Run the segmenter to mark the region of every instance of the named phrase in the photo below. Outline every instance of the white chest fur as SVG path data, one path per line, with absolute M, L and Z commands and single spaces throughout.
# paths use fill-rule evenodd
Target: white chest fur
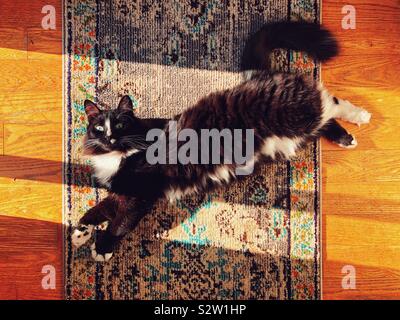
M 125 155 L 120 152 L 115 151 L 105 154 L 92 156 L 91 161 L 94 168 L 94 176 L 98 179 L 101 184 L 107 184 L 109 180 L 118 170 L 122 159 Z

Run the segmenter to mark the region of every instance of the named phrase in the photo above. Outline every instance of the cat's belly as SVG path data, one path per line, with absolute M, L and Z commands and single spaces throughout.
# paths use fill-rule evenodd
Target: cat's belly
M 282 156 L 288 160 L 296 156 L 296 152 L 300 147 L 304 140 L 301 138 L 296 137 L 292 138 L 284 137 L 272 136 L 265 139 L 260 151 L 263 155 L 271 158 L 275 159 L 278 154 Z
M 185 196 L 198 193 L 203 191 L 207 191 L 214 187 L 218 187 L 222 185 L 227 184 L 235 179 L 235 173 L 231 166 L 225 165 L 221 165 L 215 166 L 215 169 L 205 173 L 201 178 L 191 180 L 189 177 L 186 182 L 185 180 L 186 186 L 179 186 L 175 184 L 171 184 L 166 190 L 164 194 L 167 200 L 173 203 L 178 200 Z

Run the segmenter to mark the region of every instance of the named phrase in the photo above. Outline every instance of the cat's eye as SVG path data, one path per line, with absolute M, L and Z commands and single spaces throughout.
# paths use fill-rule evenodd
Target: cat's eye
M 121 123 L 117 123 L 115 127 L 117 128 L 115 129 L 122 129 L 123 128 L 123 124 Z
M 104 127 L 99 125 L 95 126 L 95 129 L 98 131 L 103 132 L 104 131 Z

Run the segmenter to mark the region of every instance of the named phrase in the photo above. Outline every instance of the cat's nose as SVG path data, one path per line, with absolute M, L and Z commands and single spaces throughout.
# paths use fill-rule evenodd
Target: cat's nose
M 114 144 L 116 141 L 116 139 L 112 138 L 109 136 L 108 135 L 105 139 L 108 144 Z

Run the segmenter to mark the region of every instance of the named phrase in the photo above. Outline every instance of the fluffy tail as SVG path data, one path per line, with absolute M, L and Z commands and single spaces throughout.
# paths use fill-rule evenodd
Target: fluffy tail
M 318 24 L 305 22 L 278 22 L 276 23 L 266 24 L 247 41 L 242 58 L 242 70 L 250 70 L 265 69 L 269 68 L 269 55 L 273 49 L 288 49 L 305 52 L 310 56 L 319 61 L 324 62 L 337 55 L 339 51 L 337 41 L 329 31 Z

